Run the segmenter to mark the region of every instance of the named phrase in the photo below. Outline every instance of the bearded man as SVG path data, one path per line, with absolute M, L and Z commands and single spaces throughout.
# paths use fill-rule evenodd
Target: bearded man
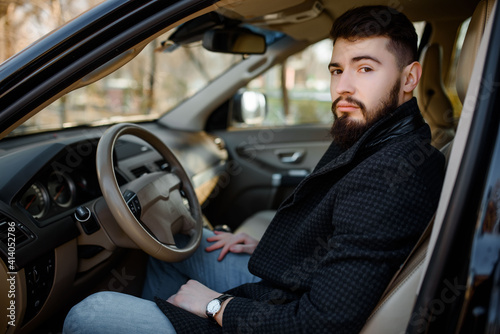
M 408 255 L 433 215 L 437 205 L 444 174 L 444 157 L 430 146 L 430 130 L 423 120 L 412 94 L 421 76 L 421 68 L 417 60 L 417 36 L 411 22 L 402 14 L 390 8 L 379 6 L 354 8 L 337 19 L 331 31 L 334 44 L 330 65 L 332 109 L 335 120 L 332 127 L 333 142 L 314 170 L 281 205 L 260 242 L 244 235 L 206 232 L 205 243 L 190 259 L 178 264 L 166 264 L 154 259 L 150 261 L 143 297 L 155 301 L 109 292 L 92 295 L 72 309 L 65 321 L 64 333 L 222 333 L 358 333 L 384 291 L 391 278 Z M 219 255 L 213 253 L 214 249 L 222 249 Z

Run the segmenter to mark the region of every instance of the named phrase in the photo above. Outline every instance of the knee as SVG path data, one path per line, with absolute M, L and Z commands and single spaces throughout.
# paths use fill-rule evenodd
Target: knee
M 105 314 L 105 309 L 111 305 L 115 294 L 115 292 L 99 292 L 88 297 L 74 306 L 72 308 L 68 313 L 64 322 L 63 333 L 67 334 L 72 333 L 76 333 L 80 334 L 85 333 L 85 329 L 88 328 L 89 324 L 94 324 L 98 319 L 98 315 Z

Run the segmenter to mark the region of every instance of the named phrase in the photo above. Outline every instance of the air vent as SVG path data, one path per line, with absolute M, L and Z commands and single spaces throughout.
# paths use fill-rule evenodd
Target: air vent
M 0 242 L 7 246 L 9 243 L 9 238 L 15 238 L 16 247 L 21 244 L 30 239 L 34 239 L 33 233 L 26 227 L 20 223 L 17 223 L 10 219 L 2 215 L 0 217 Z M 13 234 L 9 234 L 9 227 L 15 227 Z
M 134 174 L 134 176 L 137 178 L 141 176 L 150 172 L 148 168 L 145 166 L 142 166 L 135 168 L 130 171 Z

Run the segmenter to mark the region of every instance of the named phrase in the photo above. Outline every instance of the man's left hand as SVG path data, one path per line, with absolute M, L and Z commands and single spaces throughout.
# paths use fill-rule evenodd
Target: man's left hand
M 182 285 L 178 292 L 170 297 L 167 301 L 174 305 L 201 317 L 206 318 L 206 307 L 209 302 L 214 299 L 221 295 L 221 294 L 217 292 L 210 289 L 197 281 L 193 280 L 189 280 L 186 284 Z

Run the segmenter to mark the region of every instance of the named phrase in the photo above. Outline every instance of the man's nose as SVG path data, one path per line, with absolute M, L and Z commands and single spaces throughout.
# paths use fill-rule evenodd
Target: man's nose
M 353 79 L 352 75 L 347 71 L 344 71 L 339 77 L 337 81 L 337 84 L 335 89 L 337 94 L 340 95 L 352 95 L 355 91 Z

